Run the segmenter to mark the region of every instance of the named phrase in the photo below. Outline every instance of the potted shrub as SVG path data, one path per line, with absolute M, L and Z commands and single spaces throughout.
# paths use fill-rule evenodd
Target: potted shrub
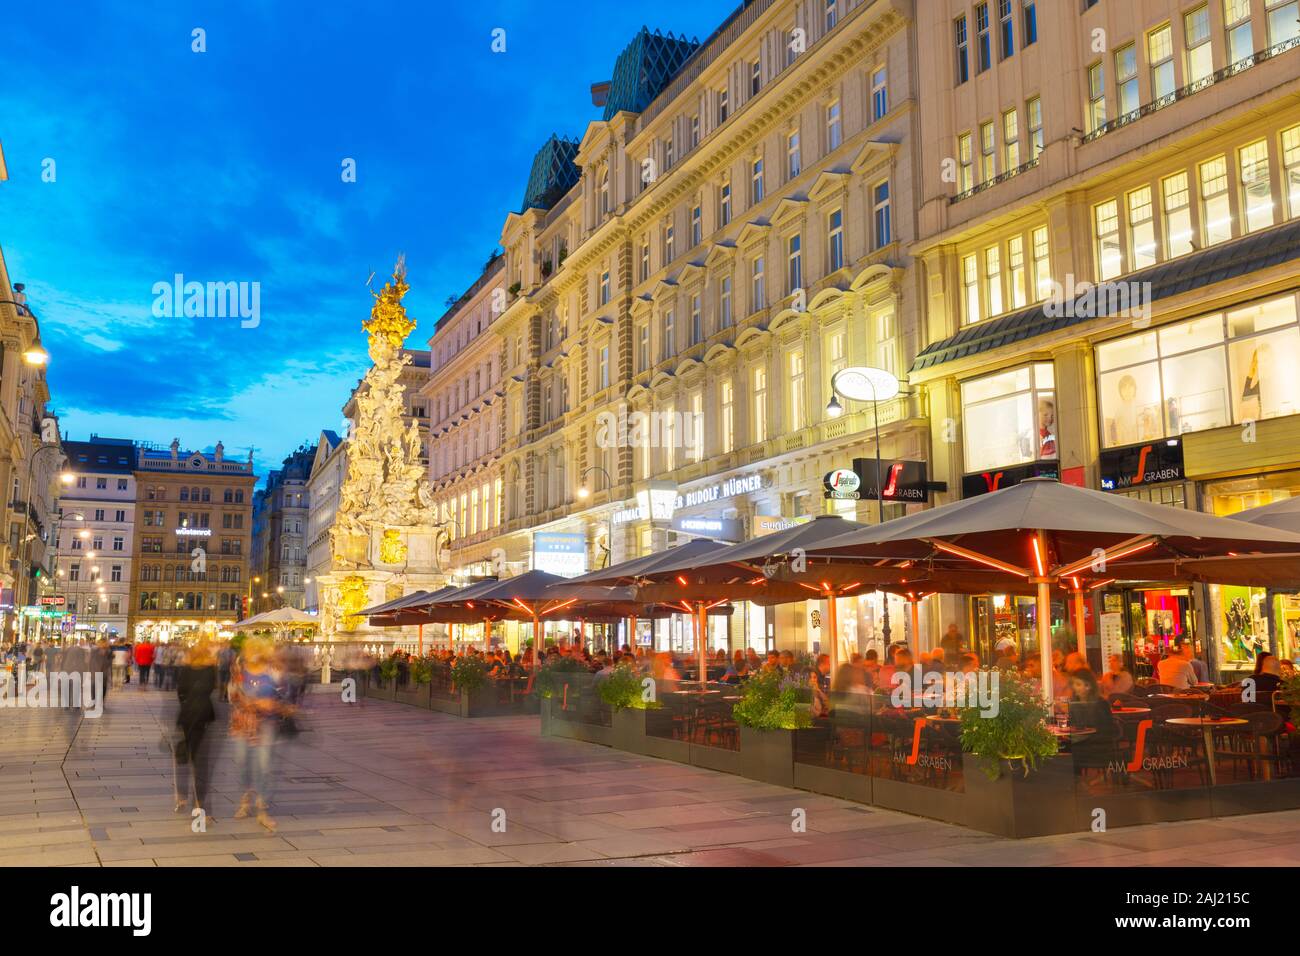
M 620 664 L 598 684 L 600 698 L 611 708 L 611 723 L 613 747 L 638 754 L 646 752 L 646 710 L 662 708 L 662 704 L 655 699 L 653 694 L 647 695 L 644 683 L 645 678 L 637 669 L 627 664 Z
M 793 786 L 794 748 L 794 731 L 812 726 L 811 714 L 799 703 L 800 687 L 797 681 L 776 671 L 754 674 L 741 685 L 741 700 L 734 705 L 733 714 L 740 731 L 740 765 L 742 774 L 753 779 L 784 786 Z
M 1076 826 L 1073 760 L 1067 755 L 1058 755 L 1057 738 L 1047 729 L 1051 714 L 1036 683 L 1010 672 L 998 674 L 996 712 L 986 712 L 975 706 L 961 708 L 961 740 L 965 756 L 963 774 L 966 785 L 967 825 L 1006 836 L 1027 837 L 1074 831 Z
M 378 688 L 378 695 L 390 700 L 394 698 L 396 683 L 399 671 L 396 655 L 391 655 L 379 662 L 378 671 L 380 680 Z

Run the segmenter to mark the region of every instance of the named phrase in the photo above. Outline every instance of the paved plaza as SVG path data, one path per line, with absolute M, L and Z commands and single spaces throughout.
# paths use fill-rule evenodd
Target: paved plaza
M 83 866 L 304 866 L 562 865 L 741 866 L 1183 865 L 1300 864 L 1300 811 L 1012 841 L 932 821 L 579 742 L 539 738 L 537 717 L 463 719 L 376 700 L 349 705 L 330 693 L 310 694 L 302 733 L 277 750 L 276 833 L 249 819 L 232 819 L 239 796 L 221 719 L 214 726 L 214 821 L 205 833 L 191 833 L 188 815 L 174 813 L 170 758 L 159 743 L 173 694 L 131 687 L 112 692 L 106 713 L 98 720 L 50 710 L 0 710 L 0 865 Z M 793 810 L 806 811 L 806 833 L 792 832 Z

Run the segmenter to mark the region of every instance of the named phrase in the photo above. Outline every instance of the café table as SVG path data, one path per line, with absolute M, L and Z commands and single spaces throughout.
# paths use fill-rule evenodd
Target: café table
M 1177 691 L 1173 692 L 1164 692 L 1151 695 L 1151 696 L 1165 699 L 1184 700 L 1207 700 L 1209 696 L 1201 692 L 1185 691 Z
M 947 717 L 935 715 L 930 715 L 923 719 L 937 723 L 954 724 L 958 725 L 962 722 L 960 717 Z
M 1122 707 L 1112 707 L 1112 713 L 1119 716 L 1134 716 L 1144 714 L 1149 714 L 1152 708 L 1137 706 L 1124 706 Z
M 1089 736 L 1097 732 L 1095 728 L 1064 727 L 1054 724 L 1048 724 L 1048 731 L 1059 738 L 1075 739 L 1076 738 Z
M 1181 726 L 1201 727 L 1203 733 L 1206 757 L 1208 766 L 1210 782 L 1212 786 L 1217 785 L 1217 777 L 1213 744 L 1213 733 L 1216 728 L 1245 725 L 1250 723 L 1245 719 L 1230 717 L 1178 717 L 1166 719 L 1165 723 Z

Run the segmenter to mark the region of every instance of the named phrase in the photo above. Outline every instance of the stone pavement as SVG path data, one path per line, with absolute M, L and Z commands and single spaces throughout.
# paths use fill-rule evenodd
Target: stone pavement
M 695 866 L 874 865 L 880 866 L 1043 865 L 1295 865 L 1300 862 L 1300 811 L 1118 829 L 1109 832 L 1013 841 L 901 814 L 583 743 L 539 738 L 536 717 L 463 719 L 376 700 L 346 706 L 334 694 L 310 694 L 303 733 L 278 747 L 274 835 L 250 819 L 232 819 L 239 795 L 220 719 L 214 726 L 214 820 L 205 833 L 191 834 L 189 816 L 173 813 L 171 757 L 160 748 L 161 730 L 174 704 L 174 694 L 133 686 L 110 693 L 106 714 L 96 720 L 52 710 L 0 710 L 0 865 L 96 866 L 571 865 Z M 792 810 L 806 810 L 807 832 L 792 833 Z

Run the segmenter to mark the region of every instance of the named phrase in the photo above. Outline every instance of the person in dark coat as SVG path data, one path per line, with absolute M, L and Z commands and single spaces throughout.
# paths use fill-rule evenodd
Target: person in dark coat
M 206 731 L 216 717 L 212 697 L 218 682 L 217 659 L 209 641 L 201 639 L 190 650 L 183 664 L 177 670 L 176 684 L 179 709 L 176 725 L 179 732 L 173 750 L 175 769 L 176 808 L 178 812 L 187 809 L 189 795 L 192 791 L 195 809 L 203 810 L 208 823 L 215 821 L 206 808 L 209 779 L 209 758 L 211 747 L 205 744 Z

